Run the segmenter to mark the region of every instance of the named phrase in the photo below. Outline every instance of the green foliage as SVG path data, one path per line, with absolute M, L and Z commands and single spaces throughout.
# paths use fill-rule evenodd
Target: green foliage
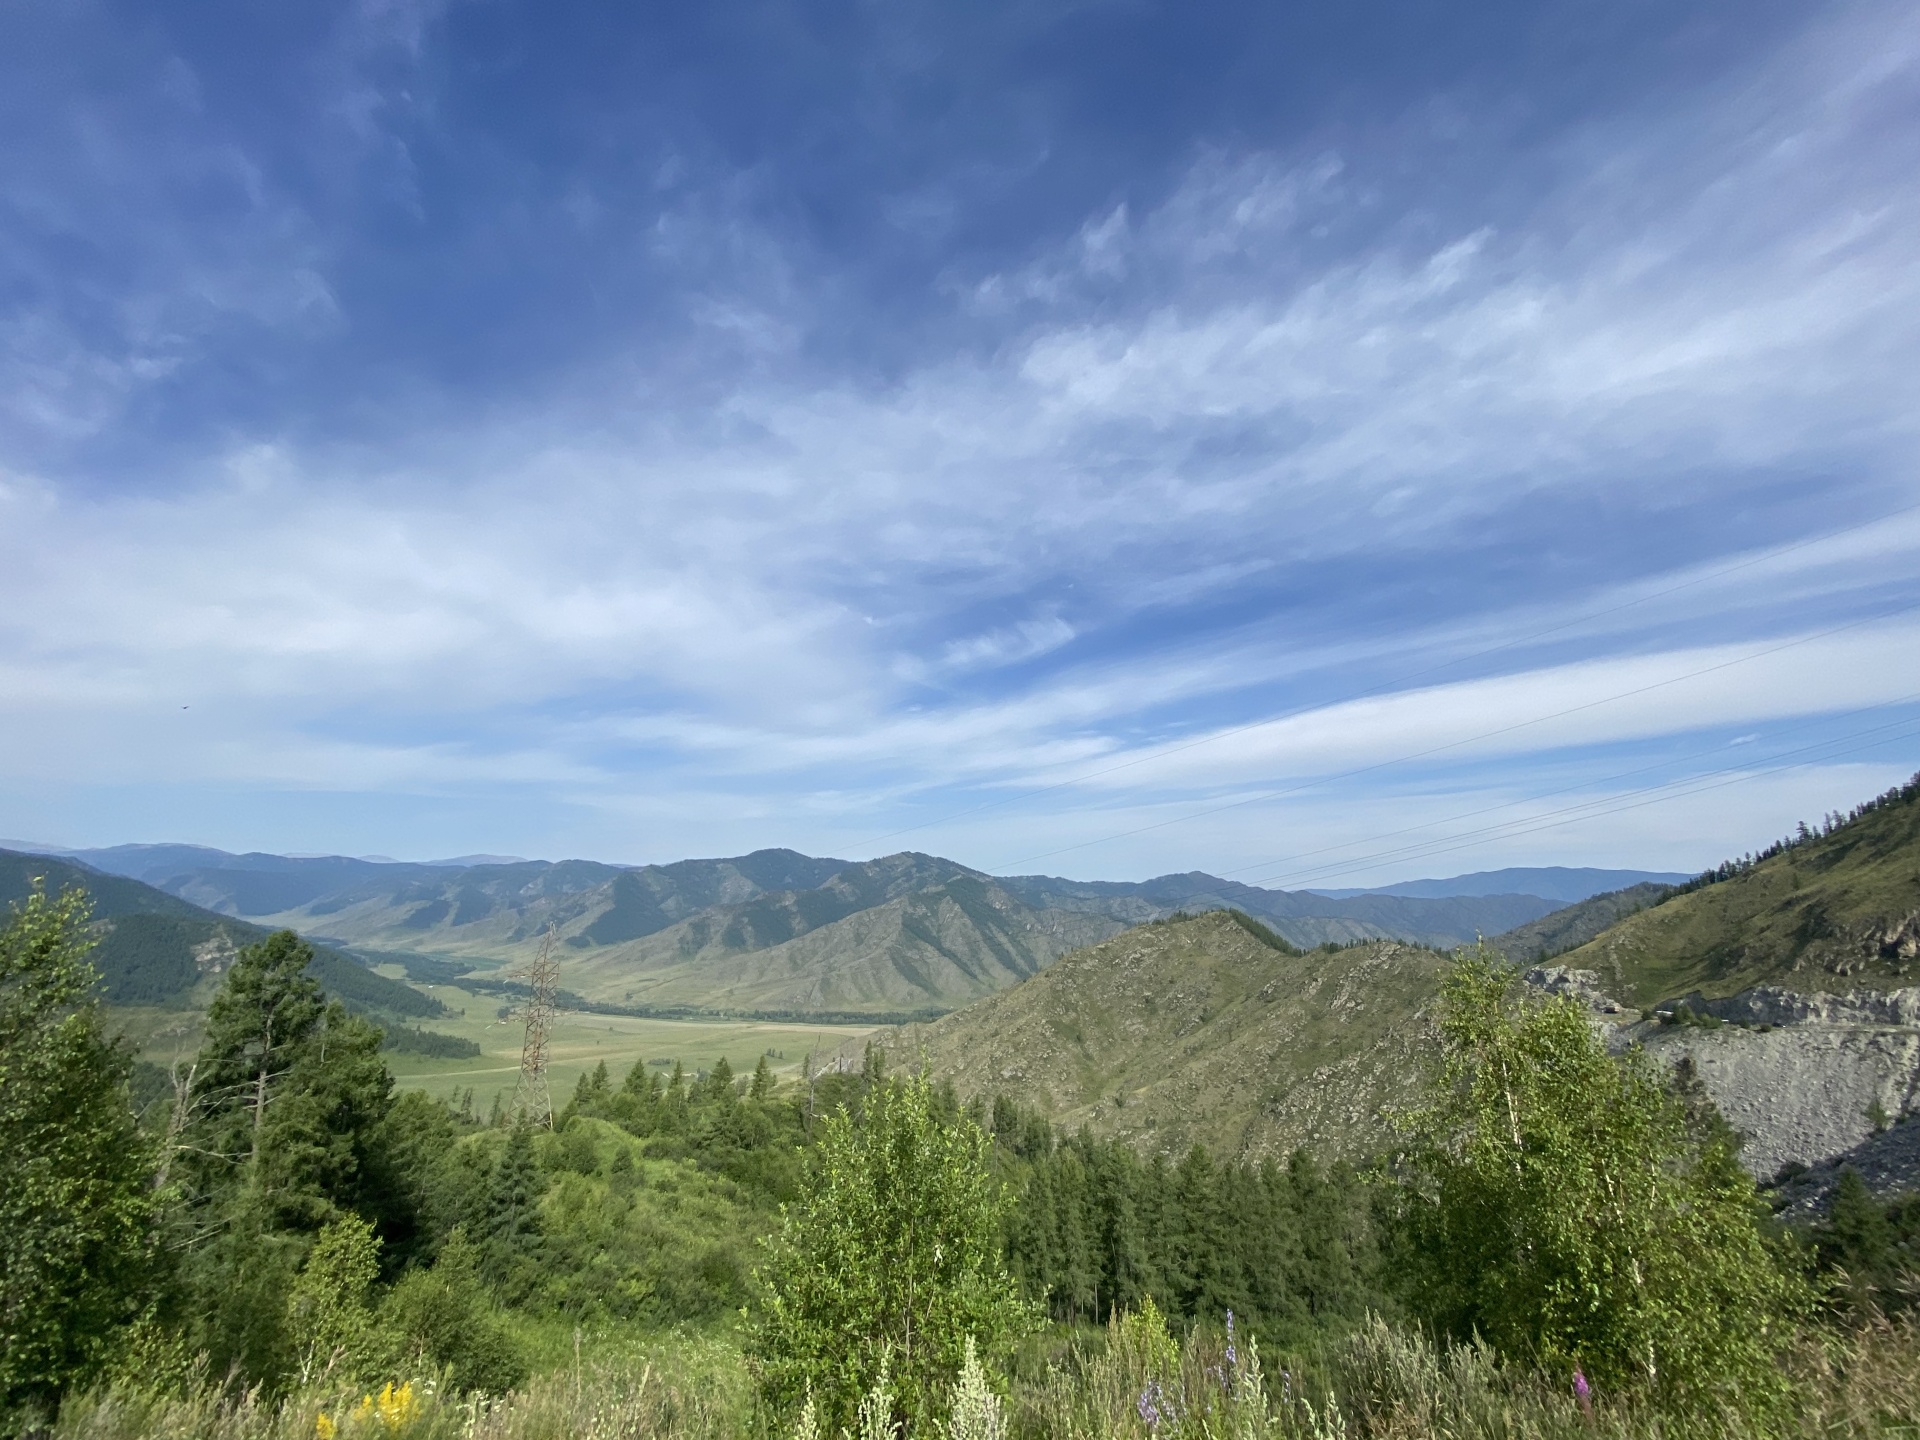
M 1837 1298 L 1859 1312 L 1891 1314 L 1913 1309 L 1920 1298 L 1913 1279 L 1920 1275 L 1920 1192 L 1910 1192 L 1885 1201 L 1874 1196 L 1856 1170 L 1844 1168 L 1836 1184 L 1828 1212 L 1809 1228 L 1808 1237 L 1817 1266 L 1826 1274 Z
M 380 1268 L 380 1242 L 369 1222 L 349 1215 L 326 1225 L 320 1232 L 291 1291 L 288 1303 L 288 1322 L 300 1354 L 300 1377 L 302 1384 L 334 1375 L 355 1379 L 373 1377 L 376 1351 L 373 1335 L 372 1290 Z
M 1020 1184 L 1020 1200 L 1006 1222 L 1011 1268 L 1059 1321 L 1098 1320 L 1151 1303 L 1177 1318 L 1216 1318 L 1231 1309 L 1272 1340 L 1353 1323 L 1384 1304 L 1366 1189 L 1345 1164 L 1324 1171 L 1306 1151 L 1255 1166 L 1217 1163 L 1197 1146 L 1176 1166 L 1141 1159 L 1130 1146 L 1081 1133 L 1052 1148 L 1042 1126 L 1036 1137 L 1033 1118 L 1002 1097 L 993 1108 L 993 1131 L 1004 1147 L 1002 1163 Z
M 1574 1003 L 1514 999 L 1515 974 L 1478 949 L 1462 955 L 1445 985 L 1440 1020 L 1445 1059 L 1426 1106 L 1402 1117 L 1410 1145 L 1403 1157 L 1405 1185 L 1395 1191 L 1409 1301 L 1437 1330 L 1462 1340 L 1478 1335 L 1507 1355 L 1570 1374 L 1576 1367 L 1601 1387 L 1636 1387 L 1677 1412 L 1704 1414 L 1724 1407 L 1765 1412 L 1783 1398 L 1777 1359 L 1808 1307 L 1806 1290 L 1778 1261 L 1763 1237 L 1755 1192 L 1724 1135 L 1700 1137 L 1682 1105 L 1638 1054 L 1610 1058 Z
M 65 1383 L 97 1365 L 116 1331 L 134 1318 L 148 1273 L 151 1151 L 137 1130 L 128 1093 L 131 1056 L 104 1036 L 92 997 L 97 977 L 86 959 L 87 900 L 76 890 L 51 901 L 37 888 L 15 909 L 0 935 L 0 1206 L 0 1431 L 27 1406 L 48 1403 Z
M 376 1149 L 381 1125 L 391 1104 L 391 1078 L 379 1058 L 380 1030 L 326 998 L 308 971 L 312 948 L 288 930 L 241 952 L 210 1007 L 206 1035 L 194 1069 L 194 1113 L 186 1170 L 198 1203 L 229 1201 L 234 1186 L 248 1187 L 275 1223 L 312 1232 L 346 1210 L 379 1211 L 385 1202 L 386 1168 Z
M 499 1396 L 525 1381 L 528 1371 L 527 1358 L 502 1321 L 478 1274 L 478 1250 L 468 1242 L 463 1227 L 453 1230 L 431 1269 L 412 1269 L 391 1290 L 380 1310 L 380 1328 L 389 1338 L 403 1372 L 444 1371 L 455 1389 Z
M 428 1058 L 451 1059 L 473 1058 L 480 1055 L 481 1049 L 477 1042 L 464 1037 L 450 1035 L 413 1026 L 390 1024 L 383 1026 L 382 1049 L 387 1052 L 417 1055 Z
M 853 1422 L 855 1407 L 887 1364 L 897 1393 L 896 1409 L 913 1435 L 934 1423 L 958 1374 L 971 1336 L 992 1356 L 1003 1354 L 1033 1322 L 1000 1258 L 1000 1226 L 1008 1202 L 990 1167 L 990 1140 L 968 1117 L 939 1114 L 933 1089 L 923 1077 L 875 1085 L 867 1095 L 862 1125 L 844 1107 L 824 1120 L 799 1197 L 783 1209 L 781 1226 L 759 1271 L 750 1342 L 763 1392 L 778 1409 L 791 1413 L 811 1393 L 829 1430 Z

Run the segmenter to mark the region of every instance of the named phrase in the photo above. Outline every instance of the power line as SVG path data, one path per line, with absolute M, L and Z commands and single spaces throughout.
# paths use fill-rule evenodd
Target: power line
M 1808 760 L 1754 770 L 1731 766 L 1552 812 L 1461 835 L 1439 837 L 1426 844 L 1301 870 L 1262 877 L 1258 883 L 1285 885 L 1334 876 L 1385 860 L 1423 859 L 1484 845 L 1493 839 L 1512 839 L 1592 818 L 1624 812 L 1806 767 L 1821 761 Z M 1886 742 L 1886 738 L 1907 738 L 1920 734 L 1920 728 L 1911 718 L 1864 733 L 1880 737 L 1824 755 L 1821 760 L 1833 760 Z M 1829 749 L 1834 742 L 1830 741 L 1780 753 L 1786 755 Z M 1907 728 L 1908 736 L 1884 737 L 1884 731 Z
M 1440 754 L 1565 717 L 1712 674 L 1920 609 L 1920 602 L 1916 602 L 1813 633 L 1730 660 L 1509 725 L 1502 726 L 1441 745 L 1293 785 L 1264 792 L 1180 816 L 1051 850 L 1015 858 L 991 868 L 1003 874 L 1014 866 L 1069 853 L 1297 793 Z
M 1150 753 L 1020 793 L 990 799 L 939 818 L 885 832 L 860 843 L 860 849 L 1019 801 L 1030 800 L 1102 777 L 1228 739 L 1331 704 L 1348 704 L 1400 689 L 1413 682 L 1472 661 L 1511 651 L 1563 632 L 1782 557 L 1920 511 L 1920 503 L 1887 512 L 1869 520 L 1710 570 L 1692 579 L 1630 600 L 1384 681 L 1336 701 L 1304 706 L 1159 749 Z
M 1677 756 L 1667 756 L 1651 764 L 1601 777 L 1585 779 L 1560 789 L 1527 796 L 1524 800 L 1505 802 L 1333 846 L 1321 847 L 1248 864 L 1220 872 L 1225 878 L 1323 854 L 1330 854 L 1473 818 L 1579 790 L 1624 780 L 1723 749 L 1723 744 L 1717 743 Z M 1780 728 L 1777 734 L 1786 735 L 1830 722 L 1842 715 L 1864 715 L 1902 705 L 1920 703 L 1920 693 L 1897 700 L 1878 703 Z M 1895 728 L 1910 722 L 1902 720 L 1881 728 Z M 1696 777 L 1686 776 L 1667 783 L 1677 784 Z M 1799 751 L 1781 751 L 1768 758 L 1774 758 Z M 1426 841 L 1406 848 L 1417 849 Z

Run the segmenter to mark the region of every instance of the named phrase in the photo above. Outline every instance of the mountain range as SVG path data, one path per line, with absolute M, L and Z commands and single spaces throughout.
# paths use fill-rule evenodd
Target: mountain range
M 1844 818 L 1680 886 L 1640 883 L 1534 919 L 1486 942 L 1524 967 L 1529 985 L 1582 1003 L 1614 1049 L 1638 1047 L 1660 1067 L 1681 1067 L 1747 1139 L 1742 1158 L 1762 1180 L 1814 1166 L 1826 1186 L 1853 1159 L 1883 1188 L 1920 1185 L 1920 1141 L 1885 1139 L 1879 1129 L 1920 1130 L 1920 776 Z M 1432 1052 L 1429 1013 L 1446 956 L 1398 941 L 1374 941 L 1302 952 L 1248 917 L 1225 913 L 1147 923 L 1064 958 L 1035 978 L 948 1016 L 883 1032 L 876 1040 L 898 1065 L 924 1065 L 968 1098 L 1005 1094 L 1037 1107 L 1061 1127 L 1086 1127 L 1174 1156 L 1196 1141 L 1226 1153 L 1258 1158 L 1308 1143 L 1324 1153 L 1366 1154 L 1390 1138 L 1383 1111 L 1411 1095 Z M 1802 1184 L 1781 1202 L 1810 1205 Z
M 550 930 L 563 944 L 563 986 L 578 999 L 601 1006 L 657 1011 L 898 1016 L 949 1011 L 1036 973 L 1070 950 L 1100 941 L 1135 923 L 1180 912 L 1235 908 L 1258 916 L 1297 946 L 1392 938 L 1441 948 L 1540 919 L 1565 906 L 1561 900 L 1523 894 L 1337 897 L 1263 889 L 1195 872 L 1136 882 L 1083 882 L 1043 876 L 995 877 L 916 851 L 858 863 L 772 848 L 744 856 L 629 867 L 580 860 L 492 862 L 493 856 L 430 865 L 334 856 L 237 854 L 191 845 L 125 845 L 64 853 L 69 861 L 150 886 L 209 914 L 268 927 L 284 926 L 370 963 L 395 962 L 421 980 L 494 975 L 524 963 Z
M 1435 879 L 1416 879 L 1380 887 L 1337 889 L 1314 887 L 1311 893 L 1340 898 L 1363 895 L 1388 895 L 1424 898 L 1505 894 L 1526 894 L 1573 903 L 1601 894 L 1647 884 L 1676 885 L 1693 877 L 1679 872 L 1557 867 L 1515 867 Z

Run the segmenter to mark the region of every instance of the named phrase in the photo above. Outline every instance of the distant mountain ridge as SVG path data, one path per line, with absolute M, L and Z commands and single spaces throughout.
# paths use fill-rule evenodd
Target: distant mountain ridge
M 1410 880 L 1380 887 L 1344 888 L 1311 887 L 1309 893 L 1339 898 L 1373 895 L 1434 898 L 1525 894 L 1572 904 L 1602 894 L 1647 884 L 1674 885 L 1692 878 L 1688 873 L 1556 866 L 1552 867 L 1514 867 L 1443 878 Z
M 461 965 L 479 982 L 525 961 L 550 930 L 563 942 L 564 987 L 593 1004 L 744 1013 L 935 1013 L 959 1007 L 1039 971 L 1067 950 L 1097 942 L 1132 924 L 1173 914 L 1232 908 L 1254 914 L 1301 947 L 1393 938 L 1441 948 L 1538 920 L 1559 902 L 1523 894 L 1428 898 L 1382 895 L 1331 898 L 1306 892 L 1267 891 L 1196 871 L 1137 882 L 1084 882 L 1044 876 L 993 877 L 940 857 L 910 851 L 858 863 L 772 848 L 738 856 L 629 867 L 582 860 L 423 864 L 348 857 L 232 854 L 200 846 L 155 844 L 72 852 L 72 860 L 148 884 L 206 910 L 260 925 L 289 927 L 332 946 L 403 965 L 417 979 Z
M 105 997 L 112 1003 L 169 1007 L 196 1006 L 239 949 L 265 938 L 266 928 L 209 912 L 143 882 L 108 874 L 60 857 L 0 850 L 0 910 L 27 897 L 38 879 L 50 895 L 78 886 L 91 899 L 97 942 L 89 957 L 101 975 Z M 420 1019 L 444 1013 L 444 1006 L 414 988 L 374 972 L 325 946 L 317 947 L 309 972 L 330 992 L 356 1009 Z

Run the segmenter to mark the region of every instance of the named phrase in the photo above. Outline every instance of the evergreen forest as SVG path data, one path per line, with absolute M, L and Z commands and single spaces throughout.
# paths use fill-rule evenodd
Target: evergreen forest
M 548 1120 L 395 1090 L 379 1025 L 328 997 L 297 935 L 282 930 L 241 951 L 210 1006 L 199 1054 L 167 1075 L 142 1072 L 102 1018 L 83 893 L 70 890 L 13 906 L 0 953 L 0 1435 L 78 1437 L 649 1436 L 888 1437 L 1460 1436 L 1920 1434 L 1920 1200 L 1877 1201 L 1854 1176 L 1815 1225 L 1783 1226 L 1737 1161 L 1738 1139 L 1699 1097 L 1634 1054 L 1608 1055 L 1572 1002 L 1526 995 L 1497 955 L 1464 950 L 1446 978 L 1422 1101 L 1393 1117 L 1396 1142 L 1363 1164 L 1290 1156 L 1153 1155 L 1085 1132 L 1063 1134 L 1012 1096 L 969 1101 L 868 1049 L 865 1062 L 778 1081 L 764 1056 L 752 1073 L 633 1063 L 587 1074 Z

